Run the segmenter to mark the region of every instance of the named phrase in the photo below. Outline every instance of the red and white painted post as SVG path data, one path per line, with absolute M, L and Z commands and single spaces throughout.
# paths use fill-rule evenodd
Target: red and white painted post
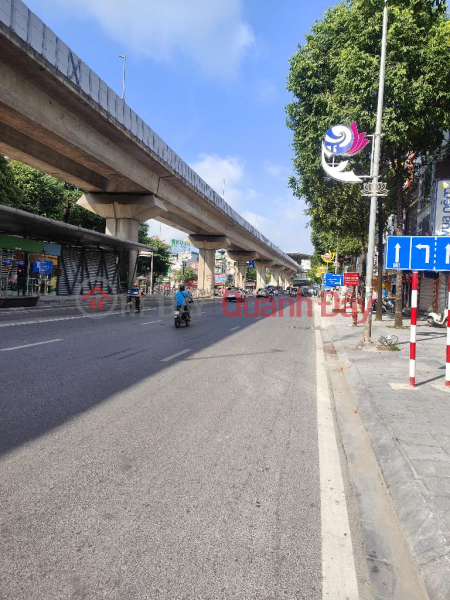
M 418 287 L 419 275 L 416 270 L 412 275 L 412 284 L 411 307 L 411 316 L 410 339 L 410 380 L 409 382 L 411 386 L 415 387 L 416 383 L 415 379 L 416 367 L 416 335 L 417 317 L 418 295 Z
M 445 386 L 450 386 L 450 320 L 447 315 L 447 330 L 446 353 L 446 367 L 445 382 Z M 450 275 L 448 278 L 448 300 L 447 307 L 450 312 Z

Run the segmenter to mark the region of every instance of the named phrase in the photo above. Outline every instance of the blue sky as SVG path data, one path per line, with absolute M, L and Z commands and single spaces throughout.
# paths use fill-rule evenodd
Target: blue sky
M 27 0 L 27 5 L 109 85 L 120 94 L 122 83 L 122 62 L 117 55 L 127 54 L 126 101 L 155 131 L 221 195 L 225 178 L 225 200 L 283 250 L 308 252 L 312 249 L 303 202 L 293 197 L 287 186 L 287 180 L 292 171 L 291 133 L 285 125 L 285 106 L 291 98 L 285 90 L 290 58 L 316 19 L 320 19 L 330 2 L 323 0 L 177 0 Z M 168 239 L 179 234 L 166 226 L 151 222 L 151 232 Z

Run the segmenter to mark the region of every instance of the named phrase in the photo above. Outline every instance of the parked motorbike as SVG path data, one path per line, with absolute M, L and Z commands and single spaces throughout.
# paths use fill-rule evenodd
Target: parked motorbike
M 445 309 L 442 313 L 434 312 L 430 312 L 427 317 L 427 322 L 429 326 L 446 327 L 448 319 L 448 309 Z

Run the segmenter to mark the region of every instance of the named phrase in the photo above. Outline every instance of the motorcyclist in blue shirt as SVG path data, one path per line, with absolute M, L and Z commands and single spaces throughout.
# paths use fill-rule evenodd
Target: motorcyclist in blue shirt
M 190 319 L 190 307 L 191 295 L 185 291 L 185 285 L 179 285 L 179 291 L 176 292 L 175 297 L 176 302 L 178 310 L 187 310 Z

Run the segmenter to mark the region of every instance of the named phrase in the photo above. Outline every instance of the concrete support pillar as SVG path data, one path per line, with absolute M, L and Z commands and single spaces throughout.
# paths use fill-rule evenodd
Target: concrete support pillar
M 271 269 L 271 273 L 272 277 L 271 284 L 277 286 L 281 285 L 281 266 L 279 265 L 274 265 Z
M 161 215 L 168 212 L 163 201 L 151 194 L 141 195 L 120 195 L 101 193 L 89 193 L 84 195 L 77 201 L 78 205 L 105 218 L 106 222 L 105 234 L 134 242 L 138 242 L 139 223 Z M 129 251 L 127 265 L 121 265 L 121 281 L 128 284 L 132 283 L 137 256 L 137 251 Z
M 266 268 L 270 267 L 274 264 L 273 261 L 265 260 L 259 260 L 255 262 L 255 264 L 257 277 L 256 282 L 256 287 L 257 289 L 266 287 Z
M 281 272 L 281 284 L 279 285 L 282 285 L 283 289 L 285 289 L 290 286 L 290 270 L 284 269 Z
M 234 250 L 232 251 L 228 251 L 227 253 L 230 258 L 235 261 L 235 285 L 245 289 L 246 273 L 247 271 L 248 261 L 257 259 L 259 255 L 255 252 L 242 250 L 240 251 Z
M 214 285 L 215 261 L 215 255 L 216 249 L 199 248 L 199 263 L 197 287 L 198 291 L 201 291 L 208 296 L 213 295 Z
M 205 296 L 209 297 L 214 295 L 215 271 L 215 256 L 216 250 L 223 248 L 229 245 L 229 240 L 224 236 L 202 235 L 190 235 L 188 238 L 190 244 L 199 249 L 199 265 L 197 285 L 198 292 Z
M 243 262 L 239 261 L 235 263 L 235 284 L 236 286 L 241 288 L 245 288 L 246 275 L 247 267 L 247 262 Z

